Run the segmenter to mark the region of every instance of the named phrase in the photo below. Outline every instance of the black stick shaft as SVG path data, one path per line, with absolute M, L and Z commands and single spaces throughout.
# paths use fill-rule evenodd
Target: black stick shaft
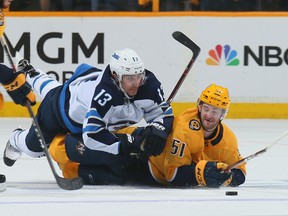
M 175 31 L 172 35 L 174 39 L 185 46 L 192 51 L 192 57 L 181 76 L 171 93 L 167 100 L 167 103 L 170 104 L 174 99 L 177 93 L 192 67 L 200 52 L 200 47 L 196 44 L 184 34 L 183 33 L 179 31 Z

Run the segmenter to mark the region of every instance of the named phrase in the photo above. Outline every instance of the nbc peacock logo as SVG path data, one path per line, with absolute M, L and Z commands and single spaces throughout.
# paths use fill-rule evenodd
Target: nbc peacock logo
M 209 56 L 206 60 L 206 64 L 212 66 L 226 65 L 227 66 L 236 66 L 240 63 L 238 58 L 237 57 L 237 52 L 236 50 L 232 50 L 230 46 L 228 45 L 224 45 L 224 48 L 223 46 L 218 44 L 215 48 L 216 49 L 211 49 L 209 52 Z

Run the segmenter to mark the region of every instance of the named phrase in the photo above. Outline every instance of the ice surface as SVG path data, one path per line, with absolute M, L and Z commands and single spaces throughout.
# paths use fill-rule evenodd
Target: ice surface
M 249 161 L 247 165 L 247 179 L 244 185 L 237 188 L 203 189 L 173 189 L 127 186 L 84 186 L 81 190 L 73 191 L 66 191 L 59 188 L 56 184 L 45 157 L 37 160 L 24 155 L 17 161 L 13 167 L 6 167 L 2 160 L 0 172 L 6 175 L 8 189 L 0 194 L 0 214 L 4 216 L 53 216 L 91 215 L 100 216 L 111 215 L 136 216 L 140 215 L 175 216 L 227 215 L 231 216 L 238 215 L 288 215 L 288 136 L 276 144 L 264 154 Z M 239 148 L 243 156 L 247 156 L 273 143 L 282 133 L 288 129 L 288 120 L 236 120 L 228 119 L 224 121 L 234 130 L 239 142 Z M 30 126 L 31 120 L 24 118 L 0 118 L 0 139 L 1 143 L 0 150 L 1 161 L 4 148 L 11 131 L 21 125 L 24 129 Z M 238 191 L 238 196 L 225 196 L 226 190 Z

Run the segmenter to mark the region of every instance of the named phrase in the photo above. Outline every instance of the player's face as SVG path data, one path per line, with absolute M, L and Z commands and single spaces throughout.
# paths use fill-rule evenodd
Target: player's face
M 220 108 L 219 108 L 203 103 L 203 104 L 199 106 L 199 111 L 201 112 L 201 116 L 200 116 L 203 127 L 207 130 L 210 131 L 216 128 L 219 123 L 220 119 L 223 114 L 223 110 Z
M 4 0 L 3 3 L 2 7 L 5 8 L 9 7 L 11 3 L 13 0 Z
M 127 94 L 131 97 L 135 96 L 137 93 L 139 88 L 142 84 L 144 79 L 144 74 L 138 74 L 134 75 L 123 75 L 122 78 L 122 83 L 121 81 L 122 87 Z

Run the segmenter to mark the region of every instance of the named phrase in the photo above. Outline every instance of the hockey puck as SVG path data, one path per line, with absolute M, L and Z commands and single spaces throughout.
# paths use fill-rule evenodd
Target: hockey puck
M 0 175 L 0 183 L 5 183 L 6 182 L 6 178 L 5 175 L 1 174 Z
M 2 192 L 6 190 L 7 188 L 6 183 L 6 179 L 5 175 L 1 174 L 0 175 L 0 192 Z
M 238 194 L 238 192 L 236 191 L 226 191 L 225 195 L 230 196 L 237 196 Z

